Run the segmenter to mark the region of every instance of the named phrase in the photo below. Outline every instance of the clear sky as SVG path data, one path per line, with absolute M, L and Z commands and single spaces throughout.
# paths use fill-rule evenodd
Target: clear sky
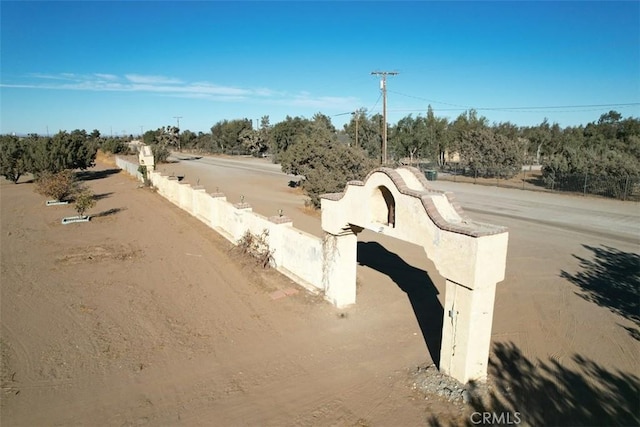
M 338 129 L 351 118 L 347 113 L 365 107 L 369 114 L 382 112 L 380 81 L 371 71 L 396 71 L 400 74 L 388 78 L 388 120 L 391 124 L 409 114 L 424 115 L 430 103 L 437 116 L 453 119 L 468 108 L 475 108 L 492 123 L 508 121 L 522 126 L 539 124 L 545 117 L 563 127 L 590 123 L 609 110 L 616 110 L 626 117 L 640 117 L 640 1 L 434 2 L 291 1 L 271 2 L 73 1 L 21 2 L 1 1 L 0 133 L 54 133 L 60 130 L 97 129 L 104 135 L 136 134 L 180 121 L 181 129 L 208 132 L 213 124 L 224 119 L 249 118 L 255 121 L 267 114 L 274 125 L 289 115 L 311 118 L 317 111 L 329 116 Z

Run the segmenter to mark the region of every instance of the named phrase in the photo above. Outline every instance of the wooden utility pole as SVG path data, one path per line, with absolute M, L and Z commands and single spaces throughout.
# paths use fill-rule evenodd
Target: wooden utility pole
M 358 125 L 360 113 L 360 110 L 358 110 L 351 113 L 354 116 L 355 120 L 355 146 L 357 147 L 359 146 L 358 139 Z
M 381 76 L 380 87 L 382 91 L 383 97 L 383 114 L 382 145 L 381 164 L 386 165 L 387 163 L 387 127 L 386 104 L 387 104 L 386 97 L 386 77 L 389 75 L 398 75 L 398 72 L 378 71 L 374 71 L 370 74 Z

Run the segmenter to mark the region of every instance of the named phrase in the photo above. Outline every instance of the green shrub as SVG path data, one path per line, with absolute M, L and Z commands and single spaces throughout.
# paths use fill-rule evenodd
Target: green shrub
M 88 188 L 82 188 L 77 194 L 75 198 L 75 208 L 79 216 L 83 216 L 85 212 L 95 206 L 96 203 L 93 192 Z
M 14 136 L 5 135 L 0 137 L 0 175 L 13 182 L 17 183 L 21 175 L 28 171 L 28 163 L 27 152 L 25 144 L 22 140 Z
M 101 149 L 106 153 L 118 154 L 125 153 L 129 152 L 129 145 L 120 139 L 110 138 L 102 142 Z
M 170 154 L 170 152 L 164 144 L 152 144 L 151 146 L 155 164 L 163 163 L 167 163 L 167 160 Z

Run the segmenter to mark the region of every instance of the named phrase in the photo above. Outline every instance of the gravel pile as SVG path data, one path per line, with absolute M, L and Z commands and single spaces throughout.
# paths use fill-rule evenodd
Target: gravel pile
M 468 404 L 473 401 L 484 400 L 489 396 L 491 386 L 486 383 L 473 383 L 461 384 L 456 380 L 440 372 L 434 364 L 429 365 L 420 366 L 412 371 L 410 375 L 411 384 L 413 389 L 420 392 L 425 396 L 425 400 L 436 397 L 453 403 L 457 405 Z

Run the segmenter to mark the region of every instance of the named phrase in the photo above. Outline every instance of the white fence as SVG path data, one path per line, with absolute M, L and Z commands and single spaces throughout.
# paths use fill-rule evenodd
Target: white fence
M 234 244 L 248 231 L 255 235 L 261 235 L 265 229 L 268 233 L 267 242 L 272 251 L 276 269 L 313 293 L 323 291 L 323 268 L 324 260 L 322 239 L 294 228 L 290 219 L 276 216 L 268 218 L 254 212 L 248 204 L 231 204 L 222 193 L 208 194 L 204 188 L 180 182 L 177 178 L 165 176 L 158 172 L 149 172 L 147 178 L 160 195 L 194 216 Z M 143 176 L 138 170 L 138 165 L 116 156 L 116 165 L 143 182 Z

